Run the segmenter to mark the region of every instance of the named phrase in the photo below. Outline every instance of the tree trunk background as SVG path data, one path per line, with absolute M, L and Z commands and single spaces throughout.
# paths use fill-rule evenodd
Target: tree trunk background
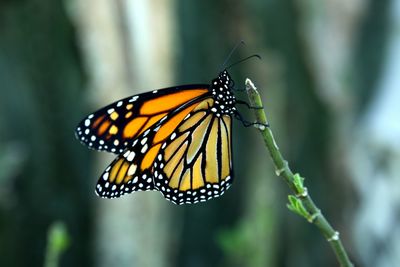
M 162 84 L 172 84 L 174 79 L 174 35 L 175 27 L 173 21 L 173 6 L 170 1 L 94 1 L 75 1 L 72 13 L 78 26 L 81 45 L 85 50 L 87 71 L 89 75 L 90 90 L 89 99 L 98 106 L 103 106 L 126 95 L 136 94 L 156 88 Z M 168 254 L 175 250 L 169 246 L 175 238 L 170 231 L 170 220 L 174 212 L 158 193 L 138 193 L 135 198 L 122 198 L 111 201 L 107 200 L 94 201 L 96 213 L 96 233 L 94 254 L 96 266 L 170 266 Z M 102 157 L 95 169 L 102 168 L 111 162 L 111 157 Z

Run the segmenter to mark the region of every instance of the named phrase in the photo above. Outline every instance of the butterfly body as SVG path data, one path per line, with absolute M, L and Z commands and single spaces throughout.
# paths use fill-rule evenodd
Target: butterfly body
M 233 180 L 232 173 L 232 148 L 231 139 L 232 118 L 237 112 L 235 107 L 236 99 L 232 92 L 233 82 L 226 69 L 209 85 L 203 84 L 166 88 L 126 98 L 109 105 L 86 117 L 78 126 L 76 130 L 76 136 L 84 144 L 96 150 L 102 150 L 118 154 L 117 158 L 105 170 L 97 183 L 96 192 L 100 197 L 115 198 L 136 191 L 156 190 L 162 193 L 165 198 L 176 204 L 188 204 L 202 202 L 222 195 L 230 186 Z

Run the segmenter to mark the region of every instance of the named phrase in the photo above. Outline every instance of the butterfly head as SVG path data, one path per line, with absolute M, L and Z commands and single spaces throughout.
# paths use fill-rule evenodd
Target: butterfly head
M 232 88 L 234 83 L 230 75 L 226 69 L 222 71 L 219 74 L 217 79 L 216 80 L 218 79 L 220 82 L 225 84 L 228 85 L 229 88 Z
M 232 114 L 236 112 L 235 103 L 236 103 L 236 99 L 232 91 L 234 83 L 229 74 L 227 70 L 222 70 L 219 74 L 217 78 L 213 80 L 211 86 L 211 90 L 214 100 L 214 105 L 211 111 L 215 113 L 218 117 L 222 115 L 228 115 Z

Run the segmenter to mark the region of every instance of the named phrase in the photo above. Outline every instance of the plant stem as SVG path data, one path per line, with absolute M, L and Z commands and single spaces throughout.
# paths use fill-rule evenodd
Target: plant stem
M 289 167 L 288 162 L 283 157 L 275 141 L 270 127 L 264 126 L 269 124 L 265 112 L 264 108 L 257 108 L 253 110 L 257 119 L 258 128 L 262 136 L 276 169 L 276 174 L 284 179 L 288 186 L 294 192 L 295 196 L 292 196 L 292 201 L 294 198 L 298 205 L 293 205 L 289 204 L 289 209 L 305 217 L 308 221 L 316 226 L 324 236 L 332 248 L 338 261 L 342 267 L 349 267 L 353 266 L 341 241 L 339 236 L 339 232 L 335 231 L 319 209 L 315 204 L 309 194 L 306 187 L 303 186 L 303 178 L 293 173 Z M 251 107 L 263 107 L 263 105 L 259 94 L 256 88 L 250 79 L 246 79 L 246 89 Z

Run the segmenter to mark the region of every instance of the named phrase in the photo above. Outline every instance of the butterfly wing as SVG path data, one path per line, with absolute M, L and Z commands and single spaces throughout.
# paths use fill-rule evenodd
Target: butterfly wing
M 138 153 L 142 149 L 139 149 L 141 143 L 135 143 L 132 148 L 128 149 L 122 154 L 117 157 L 105 170 L 99 179 L 96 186 L 96 191 L 97 195 L 107 198 L 116 198 L 134 191 L 143 191 L 154 190 L 154 185 L 151 170 L 147 168 L 148 169 L 141 170 L 140 162 L 144 161 L 145 155 Z
M 163 117 L 162 119 L 139 135 L 132 143 L 131 147 L 128 148 L 110 164 L 103 173 L 98 181 L 96 188 L 96 192 L 99 196 L 109 198 L 119 197 L 125 194 L 135 191 L 151 190 L 155 189 L 153 180 L 154 176 L 153 167 L 156 157 L 160 152 L 162 144 L 171 136 L 178 126 L 196 107 L 201 100 L 197 99 L 189 101 Z
M 84 144 L 91 148 L 102 151 L 106 151 L 120 154 L 126 149 L 132 146 L 133 142 L 144 132 L 164 118 L 169 114 L 186 103 L 195 101 L 199 98 L 203 98 L 209 91 L 209 85 L 200 84 L 198 85 L 189 85 L 169 88 L 158 90 L 129 97 L 113 103 L 89 115 L 79 123 L 75 132 L 78 139 Z
M 208 98 L 199 103 L 183 120 L 162 145 L 153 165 L 154 169 L 154 186 L 163 194 L 165 198 L 176 204 L 193 203 L 202 202 L 222 195 L 225 190 L 229 188 L 233 180 L 232 174 L 231 125 L 231 115 L 216 116 L 211 110 L 215 100 Z

